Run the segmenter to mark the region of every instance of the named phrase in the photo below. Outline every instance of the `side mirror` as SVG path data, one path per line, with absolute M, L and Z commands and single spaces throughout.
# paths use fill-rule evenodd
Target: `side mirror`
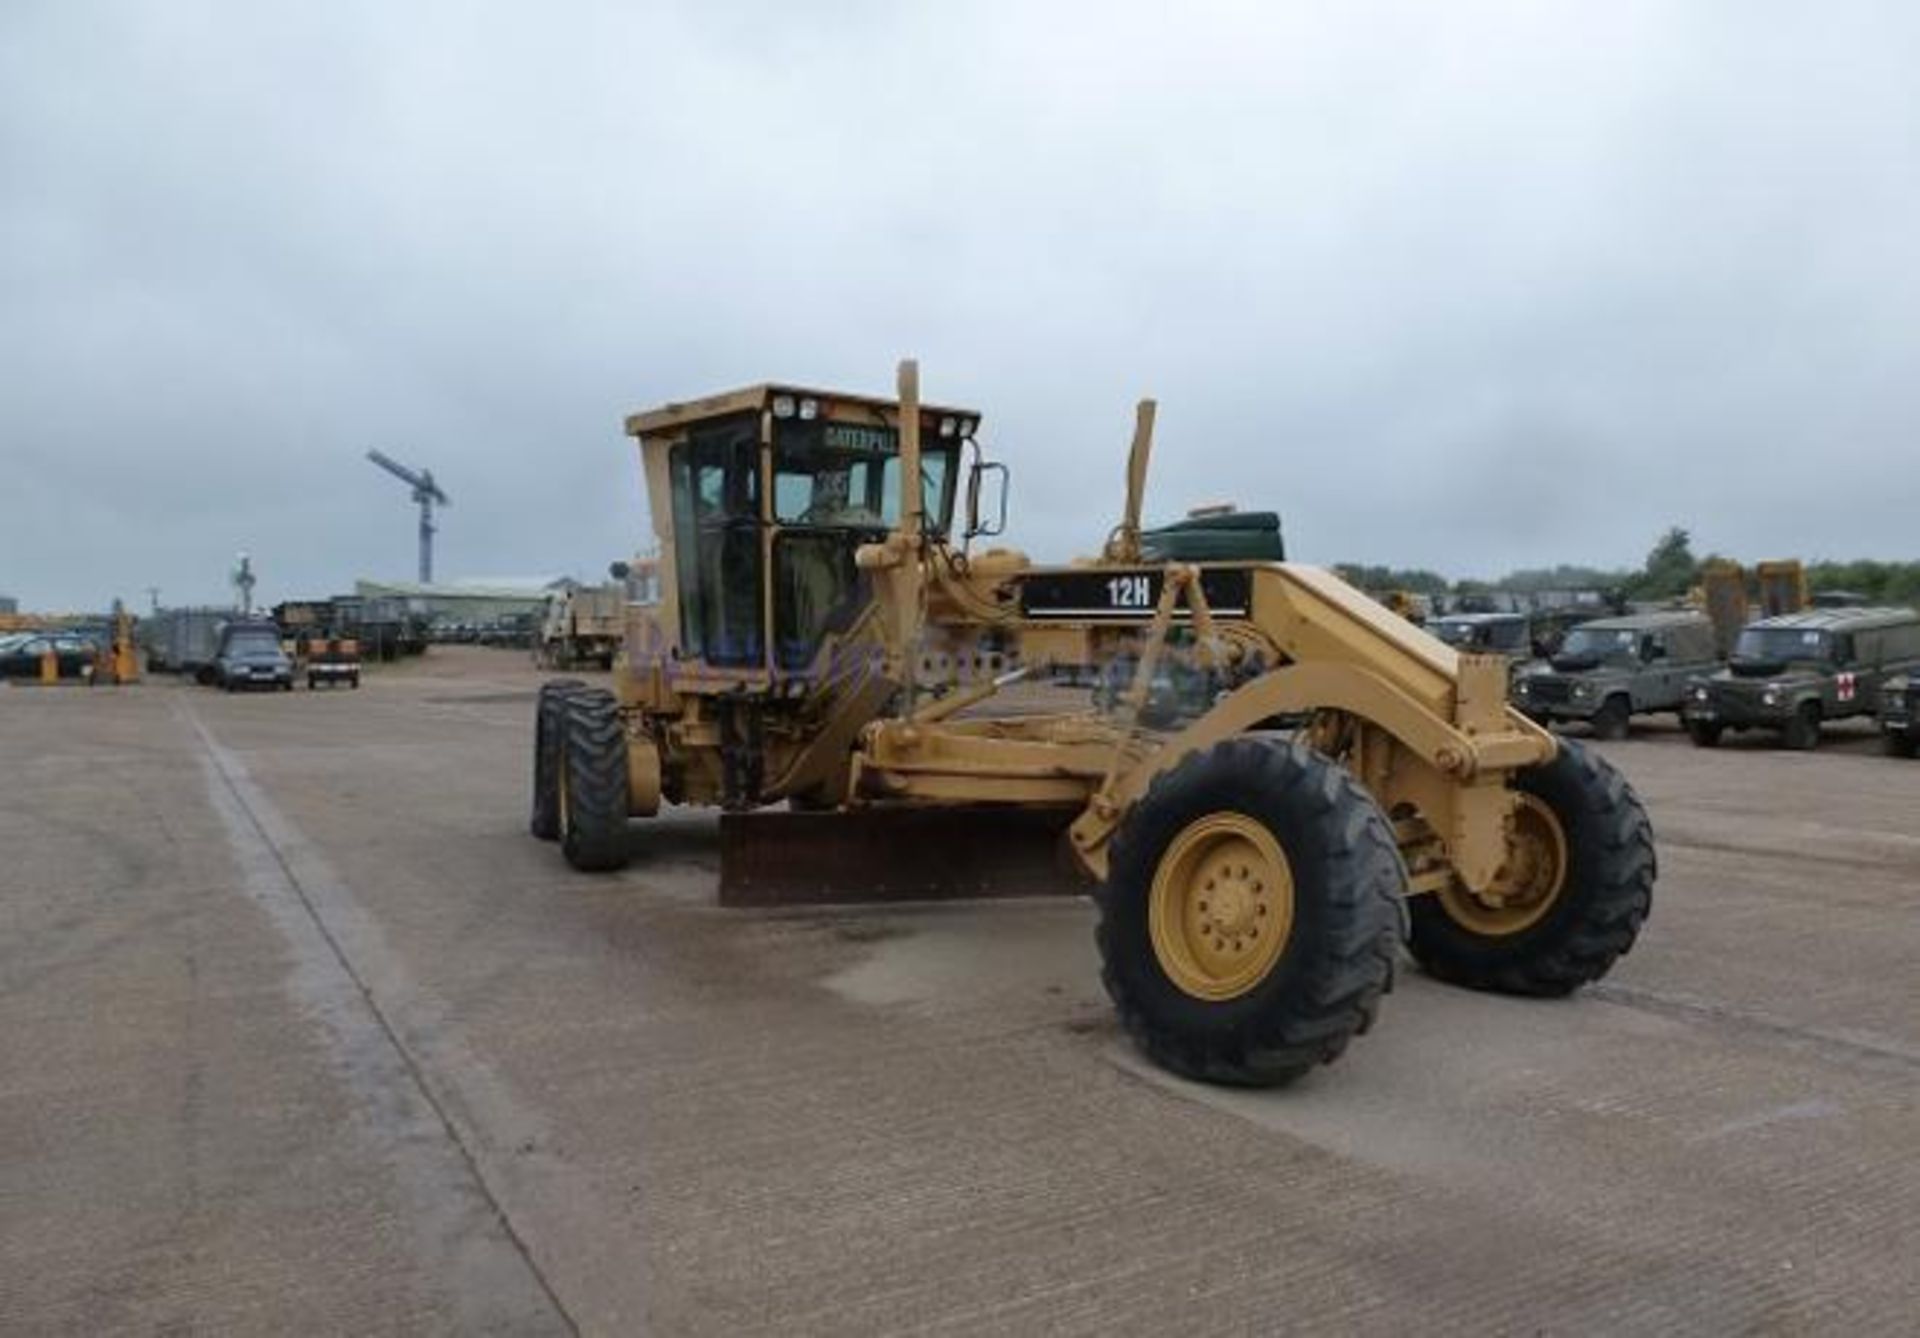
M 1003 464 L 976 457 L 970 468 L 967 489 L 967 520 L 965 538 L 998 536 L 1005 528 L 1010 478 L 1009 469 Z

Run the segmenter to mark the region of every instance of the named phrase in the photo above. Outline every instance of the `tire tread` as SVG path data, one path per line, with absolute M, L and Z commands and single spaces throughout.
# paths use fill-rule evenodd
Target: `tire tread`
M 1338 765 L 1301 746 L 1277 739 L 1242 737 L 1188 757 L 1157 779 L 1115 835 L 1110 867 L 1129 865 L 1143 814 L 1180 802 L 1188 790 L 1221 771 L 1255 792 L 1293 797 L 1303 813 L 1339 819 L 1320 823 L 1326 843 L 1328 933 L 1293 1004 L 1237 1030 L 1183 1037 L 1154 1017 L 1127 983 L 1113 914 L 1111 882 L 1100 890 L 1101 918 L 1095 935 L 1102 957 L 1102 981 L 1128 1034 L 1155 1062 L 1186 1077 L 1237 1086 L 1279 1086 L 1339 1057 L 1353 1037 L 1370 1030 L 1393 983 L 1399 906 L 1407 877 L 1389 825 L 1370 795 Z

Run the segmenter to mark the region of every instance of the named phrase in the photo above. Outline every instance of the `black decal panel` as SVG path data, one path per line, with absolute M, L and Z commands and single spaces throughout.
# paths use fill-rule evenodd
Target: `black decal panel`
M 1022 614 L 1032 620 L 1085 621 L 1151 621 L 1161 596 L 1164 572 L 1160 568 L 1142 569 L 1094 569 L 1082 572 L 1036 574 L 1021 581 Z M 1200 583 L 1211 613 L 1220 618 L 1244 618 L 1250 613 L 1252 573 L 1244 568 L 1203 569 Z M 1174 614 L 1178 620 L 1191 616 L 1183 601 Z

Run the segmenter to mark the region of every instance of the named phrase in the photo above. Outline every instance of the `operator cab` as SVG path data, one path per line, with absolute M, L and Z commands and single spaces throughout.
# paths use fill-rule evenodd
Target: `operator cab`
M 812 670 L 828 636 L 846 633 L 872 603 L 871 577 L 854 560 L 860 546 L 880 541 L 900 520 L 899 410 L 896 402 L 769 385 L 632 416 L 626 430 L 641 441 L 656 533 L 664 536 L 671 567 L 660 613 L 681 657 L 720 670 L 781 676 Z M 981 462 L 974 439 L 979 414 L 954 408 L 922 407 L 920 436 L 925 535 L 943 543 L 950 533 L 964 454 L 970 454 L 969 510 L 976 510 L 981 474 L 1004 470 Z M 968 534 L 998 532 L 969 521 Z

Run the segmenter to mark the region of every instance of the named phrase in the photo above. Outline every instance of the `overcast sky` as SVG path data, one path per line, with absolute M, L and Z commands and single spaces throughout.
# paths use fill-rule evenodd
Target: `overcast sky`
M 414 512 L 405 488 L 361 459 L 368 446 L 432 468 L 451 497 L 437 556 L 442 577 L 597 572 L 648 539 L 626 411 L 769 378 L 886 392 L 898 356 L 918 355 L 928 396 L 981 408 L 985 443 L 1014 467 L 1012 539 L 1045 559 L 1094 550 L 1117 514 L 1133 400 L 1150 392 L 1162 402 L 1148 517 L 1218 498 L 1282 511 L 1294 557 L 1432 566 L 1459 576 L 1562 561 L 1635 564 L 1670 522 L 1732 556 L 1920 556 L 1920 5 L 1794 2 L 1244 4 L 520 3 L 6 0 L 0 11 L 0 586 L 32 607 L 223 599 L 234 552 L 252 553 L 268 600 L 414 574 Z

